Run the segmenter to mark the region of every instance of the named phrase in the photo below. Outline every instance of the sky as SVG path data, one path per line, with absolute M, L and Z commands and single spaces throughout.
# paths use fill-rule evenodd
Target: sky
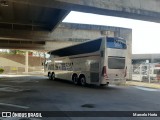
M 72 23 L 80 23 L 87 24 L 100 25 L 109 26 L 120 27 L 131 28 L 132 30 L 132 54 L 152 54 L 159 53 L 160 55 L 160 23 L 149 22 L 145 21 L 136 20 L 124 18 L 107 16 L 94 14 L 89 13 L 85 13 L 73 11 L 71 11 L 67 17 L 63 20 L 63 22 Z

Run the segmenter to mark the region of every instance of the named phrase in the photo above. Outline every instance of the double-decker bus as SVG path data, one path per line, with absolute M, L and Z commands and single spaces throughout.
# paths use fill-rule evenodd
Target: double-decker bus
M 120 84 L 121 83 L 125 83 L 125 79 L 127 70 L 126 60 L 127 46 L 126 42 L 127 41 L 122 38 L 114 37 L 102 37 L 97 39 L 71 46 L 56 50 L 50 51 L 47 53 L 50 54 L 50 62 L 45 65 L 47 70 L 46 73 L 50 80 L 54 80 L 55 78 L 74 81 L 73 82 L 75 85 L 79 84 L 83 86 L 87 84 L 103 85 L 107 85 L 110 83 L 116 83 Z

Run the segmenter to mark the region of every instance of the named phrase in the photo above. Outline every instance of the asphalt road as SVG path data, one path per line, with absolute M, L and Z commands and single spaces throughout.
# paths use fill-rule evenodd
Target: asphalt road
M 7 77 L 0 80 L 0 112 L 9 111 L 75 111 L 133 111 L 160 111 L 160 89 L 152 89 L 133 86 L 115 86 L 103 87 L 91 86 L 83 87 L 74 85 L 70 82 L 60 80 L 52 81 L 46 79 L 48 78 L 41 76 L 21 76 L 17 77 Z M 160 118 L 154 117 L 134 117 L 130 118 L 126 117 L 92 117 L 98 115 L 98 112 L 93 112 L 93 116 L 89 117 L 75 117 L 71 116 L 57 117 L 53 117 L 33 119 L 29 119 L 25 118 L 26 119 L 10 118 L 0 118 L 0 120 L 87 120 L 105 120 L 109 119 L 116 120 L 148 120 L 152 119 L 155 120 L 159 120 Z M 119 114 L 121 113 L 116 113 Z

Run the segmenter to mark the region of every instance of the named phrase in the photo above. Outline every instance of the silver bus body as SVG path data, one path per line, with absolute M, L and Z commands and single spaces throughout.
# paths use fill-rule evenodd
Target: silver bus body
M 117 84 L 125 83 L 126 71 L 127 71 L 126 60 L 126 54 L 127 46 L 125 41 L 121 38 L 102 37 L 94 40 L 83 43 L 76 45 L 48 52 L 51 56 L 51 62 L 46 65 L 47 70 L 46 73 L 50 79 L 58 78 L 61 79 L 70 80 L 77 84 L 79 83 L 83 85 L 83 81 L 86 84 L 105 85 L 110 83 Z

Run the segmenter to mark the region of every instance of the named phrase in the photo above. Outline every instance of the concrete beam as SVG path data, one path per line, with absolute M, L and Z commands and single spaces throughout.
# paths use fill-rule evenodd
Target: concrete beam
M 34 5 L 38 6 L 42 6 L 51 8 L 55 8 L 64 9 L 70 11 L 75 10 L 73 11 L 78 11 L 92 13 L 100 14 L 105 15 L 116 16 L 128 18 L 144 20 L 147 21 L 160 22 L 160 1 L 156 0 L 33 0 L 10 0 L 8 1 L 17 2 L 23 4 Z
M 0 43 L 0 49 L 18 49 L 31 50 L 43 50 L 46 48 L 44 46 L 46 45 L 32 44 L 28 44 L 14 43 Z
M 27 41 L 56 41 L 58 40 L 63 41 L 77 39 L 82 39 L 86 40 L 91 39 L 97 38 L 96 37 L 101 35 L 101 32 L 105 31 L 109 31 L 112 32 L 113 35 L 115 31 L 116 32 L 117 32 L 121 30 L 125 30 L 125 28 L 112 27 L 108 26 L 89 25 L 81 24 L 77 24 L 61 23 L 53 32 L 41 31 L 32 31 L 20 30 L 16 30 L 0 29 L 0 40 L 10 40 Z
M 0 39 L 3 40 L 17 40 L 28 41 L 26 40 L 30 41 L 28 40 L 41 41 L 41 40 L 45 41 L 46 39 L 49 40 L 48 38 L 50 33 L 51 32 L 39 31 L 34 31 L 18 30 L 2 29 L 0 29 Z
M 92 25 L 78 24 L 73 24 L 63 23 L 58 26 L 58 28 L 56 28 L 54 32 L 33 31 L 11 30 L 1 29 L 0 32 L 1 37 L 0 38 L 0 48 L 17 49 L 24 49 L 35 50 L 39 49 L 44 50 L 42 49 L 49 50 L 56 49 L 71 45 L 88 40 L 97 38 L 102 36 L 102 33 L 107 32 L 109 36 L 117 36 L 121 35 L 119 33 L 120 31 L 127 35 L 131 33 L 131 30 L 129 29 L 115 27 L 105 26 Z

